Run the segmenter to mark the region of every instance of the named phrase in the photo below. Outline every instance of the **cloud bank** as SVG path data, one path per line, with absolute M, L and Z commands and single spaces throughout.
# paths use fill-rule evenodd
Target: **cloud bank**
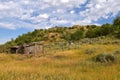
M 100 20 L 101 19 L 107 19 L 113 17 L 115 17 L 119 12 L 120 14 L 120 1 L 118 0 L 0 0 L 0 27 L 9 29 L 13 29 L 26 28 L 32 29 L 47 28 L 55 26 L 71 26 L 75 24 L 85 25 L 88 24 L 100 24 L 96 22 Z

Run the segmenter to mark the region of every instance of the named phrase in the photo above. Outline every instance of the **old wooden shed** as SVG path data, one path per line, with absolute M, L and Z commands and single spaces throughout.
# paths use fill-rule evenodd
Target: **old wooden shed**
M 15 53 L 26 54 L 30 54 L 37 55 L 45 53 L 44 52 L 44 42 L 42 41 L 40 42 L 34 42 L 29 44 L 25 44 L 18 46 L 12 46 L 11 49 L 11 53 Z

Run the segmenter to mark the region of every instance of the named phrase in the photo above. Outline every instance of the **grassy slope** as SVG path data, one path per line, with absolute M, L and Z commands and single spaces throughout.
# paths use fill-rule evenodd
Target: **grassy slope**
M 120 66 L 119 62 L 117 63 L 106 64 L 96 63 L 90 60 L 92 57 L 100 53 L 106 52 L 109 53 L 113 52 L 116 50 L 120 50 L 120 49 L 119 45 L 84 45 L 78 50 L 72 50 L 61 52 L 50 54 L 44 55 L 40 57 L 37 58 L 33 57 L 31 58 L 27 56 L 23 55 L 4 54 L 0 54 L 0 80 L 120 80 Z M 92 55 L 85 54 L 85 51 L 88 49 L 93 49 L 95 50 Z

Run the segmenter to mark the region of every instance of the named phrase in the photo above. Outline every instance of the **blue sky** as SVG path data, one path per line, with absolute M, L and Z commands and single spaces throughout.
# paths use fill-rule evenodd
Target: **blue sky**
M 32 31 L 35 29 L 46 28 L 48 28 L 56 26 L 71 26 L 77 24 L 81 25 L 85 25 L 92 24 L 101 25 L 105 23 L 112 23 L 112 22 L 115 17 L 120 15 L 120 1 L 118 0 L 0 0 L 0 44 L 2 44 L 8 41 L 12 38 L 14 38 L 14 40 L 17 36 L 27 32 Z

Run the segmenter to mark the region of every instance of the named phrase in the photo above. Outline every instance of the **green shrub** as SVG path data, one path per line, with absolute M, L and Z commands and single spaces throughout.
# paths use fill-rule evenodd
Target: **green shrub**
M 117 57 L 113 54 L 108 54 L 105 56 L 105 60 L 108 62 L 115 62 L 116 58 Z
M 100 54 L 95 57 L 95 61 L 97 62 L 106 63 L 115 62 L 117 58 L 116 57 L 114 54 L 107 54 L 103 53 L 101 54 Z

